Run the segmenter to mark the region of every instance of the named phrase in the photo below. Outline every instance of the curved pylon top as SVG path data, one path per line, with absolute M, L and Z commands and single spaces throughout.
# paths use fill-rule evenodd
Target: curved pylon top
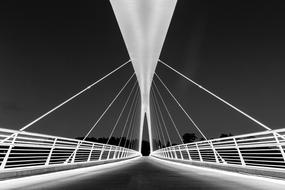
M 113 9 L 118 23 L 123 37 L 136 74 L 138 79 L 142 96 L 142 104 L 145 108 L 149 106 L 149 94 L 152 81 L 155 70 L 167 32 L 175 7 L 177 0 L 110 0 Z

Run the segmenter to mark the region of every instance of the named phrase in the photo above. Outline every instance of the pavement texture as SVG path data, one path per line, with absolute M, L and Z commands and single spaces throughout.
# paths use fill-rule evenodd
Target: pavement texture
M 0 189 L 44 189 L 67 190 L 98 189 L 103 190 L 112 189 L 153 190 L 184 189 L 191 190 L 202 189 L 213 190 L 217 189 L 222 190 L 226 189 L 235 190 L 257 190 L 285 189 L 285 181 L 232 173 L 211 169 L 200 168 L 195 166 L 188 166 L 181 164 L 173 164 L 167 161 L 163 161 L 148 157 L 144 157 L 122 162 L 122 164 L 115 164 L 99 168 L 95 166 L 87 169 L 80 169 L 72 171 L 60 172 L 27 177 L 26 178 L 9 180 L 0 182 Z

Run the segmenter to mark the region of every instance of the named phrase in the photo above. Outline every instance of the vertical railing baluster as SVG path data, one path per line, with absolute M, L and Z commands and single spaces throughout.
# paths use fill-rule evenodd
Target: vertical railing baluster
M 117 152 L 116 159 L 120 159 L 120 158 L 125 156 L 125 151 L 124 153 L 125 149 L 120 147 L 119 148 Z
M 124 151 L 124 158 L 129 158 L 127 157 L 131 156 L 131 153 L 128 149 L 124 149 L 125 153 Z
M 170 159 L 172 159 L 172 154 L 170 152 L 168 146 L 166 150 L 167 152 L 169 160 Z
M 107 156 L 107 160 L 109 160 L 110 156 L 113 146 L 110 146 L 109 149 Z
M 120 156 L 121 154 L 120 158 L 125 158 L 129 156 L 129 150 L 128 150 L 124 148 L 125 149 L 121 150 L 121 153 Z
M 199 147 L 197 143 L 195 143 L 199 157 L 200 161 L 203 162 L 203 159 L 200 152 Z
M 116 146 L 113 157 L 113 159 L 115 159 L 117 154 L 117 149 L 120 148 Z
M 105 150 L 105 146 L 107 145 L 103 145 L 101 148 L 100 157 L 99 155 L 99 160 L 102 160 L 102 157 Z
M 124 156 L 125 158 L 125 148 L 122 148 L 120 146 L 117 152 L 116 159 L 119 159 L 120 157 L 120 156 Z M 123 152 L 122 155 L 120 155 L 120 152 Z
M 178 146 L 179 152 L 180 152 L 181 160 L 185 160 L 184 159 L 180 146 Z
M 81 141 L 78 141 L 75 151 L 74 150 L 72 158 L 71 163 L 74 163 L 75 161 L 76 155 L 81 143 Z
M 120 158 L 124 158 L 128 156 L 128 150 L 124 148 L 122 149 L 120 149 L 119 159 Z
M 238 152 L 241 163 L 242 166 L 246 166 L 246 164 L 244 160 L 241 152 L 236 140 L 234 136 L 233 139 L 233 140 L 236 148 Z
M 276 132 L 273 132 L 274 137 L 277 144 L 277 146 L 278 146 L 284 161 L 285 163 L 285 155 L 284 150 L 281 144 L 280 143 L 280 142 L 277 136 Z
M 125 148 L 121 148 L 119 154 L 119 158 L 123 158 L 122 157 L 124 158 L 128 156 L 128 150 Z
M 88 162 L 90 162 L 93 151 L 94 147 L 94 143 L 93 143 L 90 151 L 89 154 L 87 161 Z
M 53 144 L 50 151 L 47 159 L 45 163 L 46 166 L 49 165 L 52 154 L 56 144 L 57 140 L 57 138 L 55 138 L 53 142 Z
M 13 147 L 14 147 L 16 139 L 18 135 L 18 133 L 15 133 L 15 134 L 11 143 L 9 146 L 9 147 L 1 164 L 0 168 L 1 170 L 6 168 L 5 167 L 7 163 L 8 159 Z
M 168 158 L 169 160 L 170 156 L 169 153 L 167 149 L 165 149 L 166 158 Z
M 212 141 L 209 141 L 209 143 L 212 149 L 215 159 L 216 163 L 219 163 L 219 158 L 218 160 L 217 152 L 214 147 Z
M 129 153 L 128 155 L 129 151 L 127 149 L 123 149 L 121 150 L 122 154 L 121 152 L 121 158 L 124 158 L 128 157 Z
M 176 147 L 173 147 L 171 148 L 174 154 L 175 159 L 179 158 L 177 156 L 177 154 L 175 148 Z
M 174 159 L 174 155 L 171 148 L 169 146 L 169 152 L 171 156 L 171 159 Z
M 171 151 L 170 152 L 170 148 L 168 148 L 169 159 L 173 159 L 173 155 Z
M 185 145 L 185 147 L 189 160 L 192 161 L 191 154 L 190 156 L 190 151 L 187 145 Z

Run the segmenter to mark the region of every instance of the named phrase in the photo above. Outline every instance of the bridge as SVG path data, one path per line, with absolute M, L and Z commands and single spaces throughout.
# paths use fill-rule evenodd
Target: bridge
M 88 189 L 92 188 L 109 189 L 234 189 L 284 189 L 285 167 L 285 128 L 273 129 L 199 83 L 164 61 L 160 59 L 160 55 L 177 1 L 177 0 L 110 0 L 110 1 L 129 55 L 130 59 L 46 112 L 17 130 L 4 128 L 0 128 L 0 184 L 3 189 Z M 127 66 L 132 66 L 134 71 L 128 78 L 82 138 L 77 139 L 43 134 L 28 131 L 43 119 L 54 114 L 63 107 L 104 82 L 108 78 L 122 72 Z M 257 132 L 219 138 L 208 138 L 191 115 L 191 111 L 186 108 L 161 76 L 155 71 L 158 64 L 185 81 L 187 85 L 195 86 L 199 91 L 228 107 L 230 111 L 236 112 L 262 129 Z M 124 101 L 112 127 L 105 143 L 92 142 L 89 137 L 97 128 L 101 121 L 122 96 Z M 196 130 L 201 138 L 197 141 L 187 142 L 181 137 L 180 127 L 177 123 L 166 102 L 165 96 L 172 100 L 173 104 L 181 110 L 189 125 L 189 131 Z M 150 150 L 149 156 L 142 156 L 143 143 L 143 135 L 147 132 Z M 120 129 L 121 134 L 116 145 L 111 143 L 114 133 Z M 179 143 L 174 142 L 173 136 L 178 137 Z M 147 131 L 143 130 L 145 120 L 147 124 Z M 167 125 L 173 126 L 171 131 Z M 122 118 L 126 113 L 126 120 Z

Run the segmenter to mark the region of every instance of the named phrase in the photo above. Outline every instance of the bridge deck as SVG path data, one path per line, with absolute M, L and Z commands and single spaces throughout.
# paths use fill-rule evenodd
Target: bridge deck
M 208 169 L 200 168 L 193 166 L 182 167 L 178 165 L 167 163 L 163 161 L 161 162 L 153 158 L 143 157 L 126 162 L 122 165 L 104 166 L 105 168 L 92 167 L 87 169 L 79 169 L 71 171 L 59 172 L 51 174 L 46 174 L 37 176 L 33 176 L 20 179 L 14 179 L 0 182 L 0 187 L 28 189 L 70 189 L 68 190 L 82 189 L 149 189 L 217 189 L 221 190 L 226 189 L 245 189 L 249 190 L 254 189 L 284 189 L 284 182 L 278 180 L 270 179 L 266 180 L 265 178 L 231 173 Z

